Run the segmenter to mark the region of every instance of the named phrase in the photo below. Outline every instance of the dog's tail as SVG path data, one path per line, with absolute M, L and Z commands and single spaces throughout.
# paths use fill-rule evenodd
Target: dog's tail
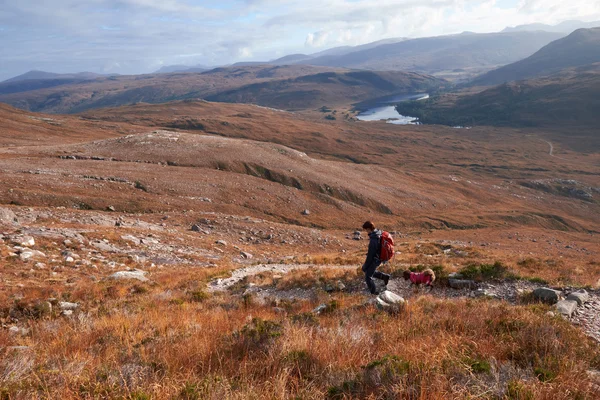
M 433 283 L 435 281 L 436 277 L 434 271 L 431 269 L 426 269 L 422 272 L 426 275 L 432 276 L 431 277 L 431 283 Z

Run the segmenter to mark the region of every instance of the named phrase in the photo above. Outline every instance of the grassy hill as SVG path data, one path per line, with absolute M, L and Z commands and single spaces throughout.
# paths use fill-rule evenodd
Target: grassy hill
M 580 66 L 600 62 L 600 27 L 589 29 L 580 29 L 561 39 L 555 41 L 545 46 L 534 54 L 524 59 L 489 72 L 474 80 L 472 85 L 490 85 L 536 77 L 545 76 L 559 71 L 566 68 Z

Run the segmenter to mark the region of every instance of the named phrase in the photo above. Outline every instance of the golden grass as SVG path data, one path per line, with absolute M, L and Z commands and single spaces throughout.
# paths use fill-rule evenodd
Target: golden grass
M 62 298 L 80 302 L 83 310 L 70 319 L 56 313 L 28 320 L 29 335 L 22 337 L 0 332 L 0 346 L 30 346 L 28 350 L 1 350 L 0 371 L 0 399 L 60 398 L 64 400 L 84 398 L 169 399 L 405 398 L 424 399 L 464 398 L 596 398 L 599 394 L 585 373 L 600 366 L 599 348 L 565 320 L 546 316 L 547 307 L 538 305 L 512 306 L 499 302 L 480 300 L 442 301 L 424 295 L 408 305 L 404 314 L 394 317 L 363 305 L 366 297 L 356 294 L 335 294 L 335 306 L 321 316 L 306 314 L 318 304 L 309 300 L 286 304 L 287 314 L 281 314 L 269 305 L 255 305 L 228 294 L 208 295 L 203 291 L 205 283 L 212 275 L 227 272 L 219 269 L 156 274 L 151 284 L 102 282 L 60 293 Z M 357 271 L 336 270 L 322 273 L 329 279 L 336 279 Z M 28 291 L 24 302 L 49 293 Z M 302 280 L 302 270 L 290 275 L 290 280 Z

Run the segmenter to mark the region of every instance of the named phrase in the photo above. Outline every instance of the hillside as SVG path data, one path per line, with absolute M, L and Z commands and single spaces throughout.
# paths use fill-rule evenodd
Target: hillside
M 58 79 L 69 80 L 67 79 L 76 80 L 88 80 L 97 78 L 103 75 L 90 72 L 72 73 L 63 74 L 53 73 L 42 71 L 33 70 L 26 73 L 6 80 L 0 83 L 16 82 L 30 80 L 51 80 Z
M 320 399 L 367 398 L 564 398 L 565 391 L 591 400 L 599 397 L 600 294 L 596 289 L 600 275 L 598 238 L 600 222 L 600 153 L 573 151 L 577 139 L 561 137 L 547 130 L 478 128 L 461 130 L 438 126 L 397 126 L 392 124 L 313 120 L 310 113 L 289 113 L 253 105 L 186 101 L 98 109 L 77 115 L 34 114 L 0 104 L 0 156 L 0 393 L 7 398 L 207 399 L 286 398 Z M 367 293 L 361 267 L 368 243 L 363 233 L 355 231 L 367 219 L 395 235 L 395 259 L 379 268 L 392 276 L 380 299 Z M 433 289 L 411 287 L 402 277 L 404 270 L 434 269 L 437 276 Z M 578 298 L 569 311 L 541 301 L 536 291 Z
M 380 70 L 397 70 L 414 71 L 433 74 L 448 73 L 457 70 L 471 71 L 475 72 L 511 63 L 529 56 L 550 42 L 564 36 L 564 34 L 544 32 L 523 32 L 480 34 L 465 33 L 464 34 L 414 39 L 391 44 L 387 44 L 339 56 L 324 56 L 311 59 L 302 63 L 313 65 L 332 66 L 361 69 Z
M 555 41 L 545 46 L 534 54 L 524 59 L 489 72 L 474 80 L 471 85 L 490 85 L 548 75 L 570 67 L 575 67 L 600 62 L 600 27 L 589 29 L 580 29 L 561 39 Z
M 256 66 L 219 68 L 200 73 L 178 73 L 100 78 L 93 81 L 70 84 L 57 87 L 0 95 L 0 101 L 25 110 L 59 113 L 73 113 L 101 107 L 109 107 L 140 102 L 157 103 L 183 99 L 198 98 L 235 102 L 251 102 L 276 108 L 307 109 L 335 104 L 345 104 L 396 93 L 439 86 L 445 84 L 441 80 L 418 74 L 399 72 L 349 72 L 338 68 L 309 66 L 305 65 L 283 66 L 260 65 Z
M 575 135 L 585 133 L 598 138 L 597 126 L 600 122 L 600 116 L 597 111 L 600 106 L 600 63 L 569 69 L 547 77 L 507 83 L 481 91 L 474 90 L 441 95 L 424 102 L 414 103 L 406 103 L 398 105 L 399 112 L 418 117 L 425 123 L 471 126 L 482 125 L 509 126 L 517 127 L 532 126 L 561 129 Z M 585 131 L 572 132 L 572 128 L 581 128 Z

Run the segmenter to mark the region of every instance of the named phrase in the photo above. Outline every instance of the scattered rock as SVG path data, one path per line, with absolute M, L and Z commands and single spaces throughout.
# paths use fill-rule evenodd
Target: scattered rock
M 192 224 L 191 231 L 197 232 L 200 232 L 202 230 L 200 226 L 196 224 L 194 224 L 193 226 Z
M 549 317 L 554 317 L 555 315 L 556 314 L 552 311 L 549 311 L 545 314 Z
M 583 289 L 571 293 L 567 296 L 567 300 L 569 300 L 576 301 L 579 306 L 580 306 L 589 301 L 590 297 L 587 291 Z
M 131 242 L 135 244 L 140 244 L 141 242 L 142 241 L 138 238 L 132 235 L 124 235 L 120 238 L 126 241 Z
M 68 310 L 72 311 L 77 309 L 79 308 L 79 304 L 78 303 L 64 302 L 59 302 L 58 304 L 59 308 L 63 311 Z
M 302 215 L 308 216 L 309 214 L 310 216 L 310 211 L 307 209 L 306 209 L 302 211 Z
M 35 250 L 30 250 L 29 249 L 22 251 L 19 255 L 20 259 L 23 261 L 27 261 L 33 259 L 45 258 L 46 256 L 43 252 Z
M 450 273 L 448 276 L 449 279 L 464 279 L 464 275 L 460 273 L 456 272 L 452 272 L 454 273 Z
M 35 245 L 35 241 L 33 237 L 29 236 L 23 236 L 21 237 L 17 237 L 13 239 L 13 243 L 18 246 L 27 247 L 31 247 Z
M 560 300 L 556 305 L 556 310 L 562 315 L 570 318 L 573 314 L 577 308 L 577 301 L 573 300 Z
M 61 313 L 62 315 L 67 316 L 71 316 L 73 314 L 73 310 L 63 310 Z
M 477 286 L 476 282 L 472 280 L 453 279 L 449 279 L 449 286 L 454 289 L 475 289 Z
M 241 256 L 246 259 L 252 259 L 253 257 L 253 255 L 249 253 L 245 252 L 241 252 Z
M 29 331 L 29 330 L 25 328 L 21 328 L 16 326 L 13 326 L 9 328 L 9 334 L 15 336 L 24 336 L 28 335 Z
M 355 231 L 354 230 L 353 236 L 353 240 L 357 240 L 357 241 L 362 239 L 362 235 L 361 231 L 357 231 L 359 230 Z
M 124 271 L 120 271 L 113 274 L 109 276 L 109 279 L 122 280 L 129 280 L 133 279 L 146 282 L 150 280 L 144 276 L 148 273 L 145 271 L 136 269 L 134 270 Z
M 312 309 L 312 313 L 316 314 L 320 314 L 321 313 L 327 309 L 327 304 L 321 304 L 313 310 Z
M 534 298 L 540 301 L 550 304 L 556 304 L 560 300 L 562 293 L 559 291 L 543 287 L 545 288 L 538 288 L 533 291 Z
M 338 291 L 344 291 L 346 289 L 346 285 L 342 282 L 341 281 L 337 281 L 336 286 Z
M 116 211 L 115 207 L 111 205 L 112 206 L 108 206 L 107 209 L 109 211 L 114 212 Z
M 35 270 L 36 269 L 42 270 L 47 268 L 46 264 L 39 262 L 34 265 Z
M 18 223 L 18 221 L 16 215 L 10 210 L 9 209 L 0 207 L 0 225 L 4 224 L 8 225 L 9 224 L 13 225 Z
M 217 240 L 215 243 L 222 246 L 227 246 L 227 242 L 223 240 Z

